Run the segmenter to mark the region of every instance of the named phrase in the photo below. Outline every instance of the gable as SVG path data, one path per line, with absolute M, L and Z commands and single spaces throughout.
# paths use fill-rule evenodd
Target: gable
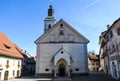
M 64 58 L 65 56 L 70 57 L 71 56 L 69 52 L 67 52 L 63 47 L 59 49 L 54 55 L 54 57 L 60 57 L 62 54 Z
M 71 26 L 63 20 L 62 19 L 54 25 L 49 31 L 45 33 L 35 41 L 36 45 L 38 43 L 87 43 L 90 41 L 87 39 L 81 34 L 77 31 Z
M 62 48 L 59 49 L 54 55 L 51 60 L 51 62 L 52 62 L 56 65 L 59 60 L 63 59 L 67 61 L 67 62 L 69 66 L 72 61 L 73 63 L 73 59 L 71 55 L 71 54 L 62 47 Z

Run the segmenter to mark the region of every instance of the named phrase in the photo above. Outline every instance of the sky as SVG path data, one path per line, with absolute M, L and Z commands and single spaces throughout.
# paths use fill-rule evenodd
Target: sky
M 88 51 L 93 51 L 93 49 L 95 53 L 99 54 L 99 37 L 101 33 L 107 29 L 106 25 L 112 25 L 114 21 L 118 19 L 120 16 L 120 0 L 52 0 L 52 4 L 54 8 L 55 12 L 55 17 L 58 22 L 61 18 L 63 19 L 78 31 L 90 41 L 90 42 L 88 45 Z M 0 0 L 0 32 L 2 32 L 7 35 L 8 38 L 14 43 L 18 45 L 21 49 L 25 50 L 34 57 L 36 54 L 36 46 L 34 42 L 35 40 L 43 34 L 44 30 L 44 20 L 46 16 L 47 18 L 48 9 L 50 4 L 50 0 Z

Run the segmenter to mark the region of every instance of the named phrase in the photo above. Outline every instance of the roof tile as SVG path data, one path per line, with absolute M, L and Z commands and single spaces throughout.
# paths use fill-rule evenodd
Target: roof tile
M 23 58 L 21 49 L 15 44 L 11 42 L 7 36 L 1 32 L 0 33 L 0 55 L 4 55 L 13 57 L 18 58 Z

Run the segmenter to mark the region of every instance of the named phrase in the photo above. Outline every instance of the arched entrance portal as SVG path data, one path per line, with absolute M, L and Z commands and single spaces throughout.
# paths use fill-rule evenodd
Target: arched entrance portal
M 59 67 L 59 75 L 60 77 L 64 77 L 66 74 L 66 69 L 64 64 L 60 64 Z
M 67 68 L 67 63 L 64 59 L 60 59 L 57 64 L 58 68 L 58 75 L 56 76 L 63 77 L 67 76 L 67 70 L 68 66 Z

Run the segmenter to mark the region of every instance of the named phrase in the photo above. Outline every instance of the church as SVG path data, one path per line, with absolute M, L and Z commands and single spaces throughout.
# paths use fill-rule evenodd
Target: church
M 58 21 L 57 22 L 54 16 L 54 10 L 52 5 L 50 5 L 48 11 L 48 16 L 45 18 L 44 23 L 44 32 L 39 38 L 35 40 L 36 48 L 37 59 L 36 62 L 36 72 L 35 76 L 38 77 L 70 77 L 73 75 L 84 74 L 88 74 L 88 60 L 87 49 L 87 45 L 89 42 L 90 41 L 86 38 L 76 30 L 72 26 L 62 19 L 61 19 Z

